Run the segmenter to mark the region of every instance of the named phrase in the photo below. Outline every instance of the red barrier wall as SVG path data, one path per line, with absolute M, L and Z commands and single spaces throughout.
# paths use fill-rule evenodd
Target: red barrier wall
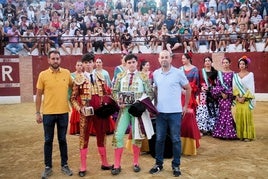
M 232 62 L 231 67 L 233 71 L 237 72 L 238 68 L 237 63 L 238 59 L 244 55 L 248 56 L 251 60 L 251 64 L 249 66 L 249 71 L 253 71 L 255 78 L 255 87 L 257 93 L 268 93 L 268 53 L 252 52 L 244 53 L 228 53 L 220 55 L 214 54 L 205 53 L 199 54 L 200 53 L 193 54 L 193 64 L 197 66 L 200 69 L 203 65 L 203 58 L 207 56 L 212 56 L 214 61 L 220 63 L 220 61 L 224 55 L 229 58 L 230 58 Z M 110 73 L 110 77 L 113 78 L 113 71 L 114 67 L 120 64 L 120 60 L 121 56 L 120 54 L 113 54 L 109 55 L 105 54 L 96 54 L 96 58 L 99 57 L 103 59 L 104 68 Z M 33 64 L 33 83 L 34 95 L 35 93 L 35 86 L 38 76 L 39 72 L 49 67 L 48 65 L 46 57 L 32 56 Z M 60 66 L 67 68 L 71 71 L 75 71 L 75 62 L 81 58 L 81 56 L 62 56 L 62 65 Z M 139 60 L 144 59 L 148 60 L 151 64 L 151 69 L 153 70 L 159 67 L 158 56 L 157 54 L 137 54 Z M 177 67 L 182 66 L 181 59 L 182 54 L 176 54 L 173 58 L 173 65 Z

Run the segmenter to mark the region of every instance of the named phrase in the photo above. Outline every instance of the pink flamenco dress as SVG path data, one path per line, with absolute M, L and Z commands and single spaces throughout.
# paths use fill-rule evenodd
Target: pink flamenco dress
M 197 101 L 196 103 L 195 94 L 197 93 L 198 89 L 197 85 L 193 82 L 190 82 L 190 83 L 192 90 L 190 99 L 187 112 L 186 112 L 182 118 L 181 129 L 181 138 L 182 154 L 185 155 L 197 155 L 197 148 L 201 147 L 200 146 L 200 142 L 199 141 L 201 138 L 199 129 L 197 125 L 196 116 L 195 118 L 196 113 Z M 182 95 L 182 103 L 184 106 L 185 100 L 185 95 Z

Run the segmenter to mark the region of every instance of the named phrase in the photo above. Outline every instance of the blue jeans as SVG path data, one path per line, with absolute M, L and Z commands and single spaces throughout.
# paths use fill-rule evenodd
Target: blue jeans
M 17 53 L 23 49 L 23 45 L 20 43 L 9 43 L 8 45 L 7 43 L 6 49 L 12 53 L 10 54 L 19 54 Z
M 156 119 L 156 142 L 155 147 L 156 155 L 155 157 L 157 166 L 158 165 L 163 165 L 165 143 L 167 132 L 168 126 L 170 130 L 170 136 L 172 141 L 173 153 L 172 167 L 178 167 L 180 166 L 181 148 L 181 141 L 180 137 L 181 125 L 181 113 L 159 113 Z
M 62 166 L 66 165 L 68 160 L 67 147 L 66 136 L 68 125 L 68 120 L 69 116 L 68 112 L 63 114 L 55 114 L 43 115 L 43 119 L 44 135 L 45 139 L 44 146 L 44 155 L 45 165 L 51 167 L 52 167 L 52 156 L 53 144 L 54 132 L 55 124 L 57 124 L 57 134 L 60 152 L 61 158 L 61 166 Z

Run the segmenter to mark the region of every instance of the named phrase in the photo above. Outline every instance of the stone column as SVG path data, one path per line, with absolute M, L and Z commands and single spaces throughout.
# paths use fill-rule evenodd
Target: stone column
M 32 57 L 30 56 L 20 56 L 19 58 L 20 62 L 19 66 L 20 76 L 20 87 L 21 103 L 28 102 L 33 102 L 33 72 L 32 67 L 33 69 L 32 62 Z

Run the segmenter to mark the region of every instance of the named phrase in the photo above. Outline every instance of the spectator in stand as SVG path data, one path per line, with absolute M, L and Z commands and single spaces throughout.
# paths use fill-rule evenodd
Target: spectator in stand
M 52 10 L 54 10 L 58 12 L 60 14 L 64 13 L 63 12 L 63 7 L 61 2 L 58 1 L 60 0 L 54 0 L 53 4 L 52 5 Z
M 234 4 L 235 0 L 227 0 L 227 17 L 231 17 L 233 14 L 236 15 L 234 12 Z
M 216 31 L 216 27 L 212 27 L 211 31 L 208 36 L 209 46 L 209 51 L 210 53 L 214 52 L 218 52 L 218 32 Z
M 234 23 L 238 24 L 238 19 L 236 15 L 236 14 L 233 13 L 233 15 L 232 13 L 228 21 L 229 26 L 230 26 Z
M 259 32 L 260 28 L 260 23 L 262 20 L 262 16 L 257 13 L 259 12 L 255 9 L 256 10 L 253 10 L 251 18 L 250 16 L 250 21 L 253 25 L 254 23 L 254 28 L 258 30 Z
M 106 3 L 106 9 L 110 10 L 114 10 L 115 6 L 114 1 L 112 0 L 107 0 Z
M 113 48 L 111 39 L 112 35 L 111 30 L 109 29 L 107 29 L 105 34 L 103 35 L 105 36 L 104 39 L 104 48 L 106 49 L 106 53 L 110 54 Z
M 73 41 L 74 37 L 70 35 L 70 31 L 69 29 L 65 29 L 67 30 L 62 34 L 61 39 L 62 42 L 61 47 L 66 54 L 68 55 L 72 55 L 73 53 Z M 70 48 L 70 53 L 68 52 L 66 48 Z
M 211 21 L 213 25 L 216 25 L 216 19 L 218 14 L 215 10 L 213 6 L 209 8 L 209 12 L 205 15 L 208 17 L 210 17 L 210 21 Z
M 92 22 L 94 17 L 95 17 L 92 12 L 93 11 L 87 11 L 85 14 L 87 15 L 84 17 L 84 21 L 85 23 Z
M 201 17 L 205 17 L 207 12 L 207 8 L 204 2 L 204 0 L 200 0 L 198 8 L 198 13 Z
M 254 24 L 250 23 L 248 31 L 247 30 L 248 36 L 247 36 L 248 38 L 246 39 L 249 39 L 249 47 L 250 51 L 252 51 L 251 49 L 252 46 L 254 49 L 253 51 L 257 51 L 256 42 L 256 37 L 257 37 L 259 33 L 257 29 L 254 28 Z
M 268 26 L 268 13 L 260 23 L 260 31 L 259 32 L 261 37 L 263 37 Z M 259 40 L 258 38 L 257 40 Z
M 124 26 L 124 21 L 122 21 L 124 20 L 120 21 L 119 25 L 115 28 L 118 28 L 120 33 L 123 34 L 126 29 L 127 31 L 125 24 Z
M 183 38 L 182 40 L 184 49 L 184 53 L 187 53 L 188 51 L 193 52 L 193 44 L 194 46 L 193 41 L 193 37 L 191 33 L 190 34 L 189 29 L 185 29 L 184 31 Z
M 27 11 L 27 17 L 30 23 L 35 22 L 36 22 L 35 16 L 35 12 L 33 6 L 29 6 L 28 10 Z
M 83 0 L 77 0 L 74 4 L 74 9 L 77 14 L 80 12 L 84 11 L 85 7 L 84 2 Z
M 52 12 L 51 21 L 49 26 L 52 27 L 56 28 L 57 31 L 61 26 L 60 15 L 60 13 L 59 15 L 57 11 L 53 11 L 55 12 Z
M 12 55 L 17 55 L 19 51 L 20 52 L 23 48 L 23 46 L 19 41 L 20 35 L 21 37 L 19 30 L 18 30 L 16 25 L 12 25 L 12 28 L 7 31 L 7 35 L 9 38 L 9 42 L 6 46 L 6 49 L 11 52 Z
M 164 24 L 166 24 L 167 29 L 170 30 L 171 30 L 171 29 L 174 25 L 175 24 L 175 20 L 173 19 L 171 19 L 171 14 L 170 13 L 166 16 L 168 17 L 164 20 Z
M 45 10 L 50 11 L 52 10 L 52 5 L 53 5 L 51 1 L 52 0 L 46 0 L 45 3 L 45 7 L 44 5 Z
M 137 30 L 134 30 L 133 33 L 133 40 L 132 38 L 133 44 L 133 51 L 136 46 L 138 50 L 138 53 L 142 53 L 140 49 L 140 46 L 144 44 L 143 41 L 144 43 L 144 37 L 141 37 L 141 36 Z
M 37 46 L 35 35 L 33 34 L 33 30 L 32 26 L 29 26 L 27 30 L 26 29 L 26 33 L 25 31 L 22 36 L 23 46 L 28 52 L 28 55 L 31 55 L 34 50 Z
M 45 9 L 41 9 L 41 14 L 39 15 L 39 19 L 37 20 L 38 22 L 41 26 L 46 25 L 50 23 L 50 18 L 46 10 Z
M 94 34 L 94 39 L 93 46 L 95 50 L 95 52 L 97 52 L 99 48 L 101 51 L 102 52 L 104 48 L 104 36 L 103 29 L 101 28 L 97 28 L 97 32 L 95 33 Z
M 95 9 L 104 9 L 105 7 L 105 5 L 104 0 L 96 0 L 94 5 L 95 7 Z
M 181 45 L 182 47 L 181 41 L 179 36 L 177 27 L 175 26 L 166 34 L 167 38 L 167 43 L 166 47 L 172 57 L 174 55 L 172 51 L 179 48 Z
M 54 27 L 50 27 L 50 32 L 48 32 L 49 43 L 48 44 L 48 49 L 50 50 L 51 47 L 54 47 L 58 52 L 59 46 L 59 37 L 58 30 Z
M 8 39 L 7 35 L 8 29 L 9 31 L 12 27 L 12 25 L 8 22 L 10 21 L 4 21 L 3 29 L 4 35 L 4 42 L 5 44 L 8 43 Z
M 190 16 L 191 2 L 188 0 L 181 0 L 182 8 L 182 18 L 185 18 L 186 16 Z
M 127 30 L 130 34 L 132 36 L 133 36 L 133 32 L 136 30 L 137 30 L 135 26 L 134 27 L 134 23 L 131 22 L 128 27 Z
M 150 25 L 149 26 L 149 27 L 147 31 L 147 34 L 146 35 L 149 42 L 149 47 L 150 45 L 151 51 L 152 53 L 156 53 L 157 52 L 158 42 L 158 36 L 156 30 L 152 24 Z
M 260 10 L 260 14 L 263 18 L 264 16 L 264 10 L 266 10 L 266 17 L 268 14 L 268 1 L 266 0 L 261 0 L 261 4 L 260 7 L 261 5 Z
M 222 13 L 218 13 L 218 16 L 216 20 L 216 25 L 219 26 L 219 24 L 226 24 L 227 22 L 226 23 L 226 18 L 224 17 Z
M 8 14 L 6 21 L 8 21 L 10 25 L 10 26 L 15 25 L 16 25 L 16 21 L 17 22 L 13 17 L 12 14 Z
M 209 16 L 205 16 L 204 23 L 204 27 L 205 25 L 206 29 L 211 29 L 211 28 L 213 25 L 211 21 L 210 22 L 210 17 Z
M 186 17 L 182 19 L 181 24 L 182 22 L 183 27 L 189 29 L 189 33 L 190 32 L 192 31 L 190 30 L 193 22 L 192 21 L 189 16 L 186 16 Z
M 121 50 L 121 36 L 119 30 L 120 29 L 115 29 L 115 32 L 112 33 L 111 42 L 112 40 L 112 47 L 116 53 L 117 49 L 119 49 L 120 52 Z
M 240 24 L 239 26 L 239 30 L 238 32 L 239 38 L 238 38 L 236 43 L 235 46 L 235 50 L 240 43 L 241 43 L 242 47 L 242 51 L 245 52 L 247 51 L 246 47 L 247 39 L 248 41 L 247 36 L 247 29 L 245 24 Z
M 42 29 L 41 28 L 36 36 L 37 37 L 37 41 L 38 47 L 37 45 L 38 50 L 38 54 L 39 56 L 43 55 L 47 55 L 49 50 L 48 45 L 48 38 L 44 30 Z
M 3 21 L 4 20 L 3 11 L 3 7 L 1 3 L 0 4 L 0 20 Z
M 118 26 L 122 21 L 124 24 L 124 20 L 122 16 L 120 15 L 122 14 L 117 14 L 117 16 L 114 23 L 115 23 L 115 26 Z
M 129 51 L 130 50 L 132 51 L 133 50 L 132 37 L 127 31 L 128 30 L 125 30 L 121 37 L 122 53 L 127 54 Z
M 219 13 L 223 14 L 225 19 L 227 19 L 228 15 L 226 12 L 227 7 L 226 6 L 226 0 L 218 0 L 218 11 L 217 11 L 219 15 Z
M 25 15 L 21 15 L 20 20 L 18 24 L 18 30 L 19 30 L 21 35 L 25 32 L 26 32 L 30 23 Z
M 81 55 L 83 54 L 84 42 L 84 38 L 80 30 L 78 28 L 75 32 L 74 41 L 74 54 L 78 54 Z M 77 50 L 78 46 L 80 51 L 78 53 Z
M 93 51 L 92 47 L 93 49 L 93 45 L 92 44 L 94 40 L 94 37 L 90 29 L 89 30 L 88 28 L 87 33 L 85 37 L 86 48 L 88 53 L 92 52 Z
M 231 24 L 229 31 L 228 29 L 229 37 L 230 41 L 228 41 L 232 44 L 236 44 L 236 43 L 238 39 L 238 33 L 237 24 L 236 23 L 232 23 L 232 26 Z
M 206 27 L 204 26 L 200 28 L 202 29 L 201 30 L 199 34 L 199 40 L 198 38 L 197 48 L 199 52 L 200 50 L 200 45 L 205 45 L 206 47 L 206 52 L 210 51 L 209 50 L 208 36 L 208 32 L 206 32 Z
M 199 49 L 198 48 L 199 34 L 199 28 L 198 28 L 195 26 L 194 25 L 192 29 L 193 43 L 193 52 L 198 52 Z
M 217 0 L 207 0 L 207 7 L 211 8 L 212 6 L 214 10 L 217 11 Z
M 3 16 L 6 17 L 11 17 L 13 21 L 15 21 L 17 16 L 16 15 L 16 7 L 15 6 L 11 4 L 7 4 L 4 9 Z
M 192 18 L 196 18 L 198 14 L 199 15 L 200 15 L 199 10 L 199 3 L 202 3 L 198 1 L 200 0 L 192 0 L 191 5 L 192 5 L 191 12 L 191 16 Z
M 196 19 L 195 17 L 192 25 L 197 27 L 199 29 L 204 23 L 204 18 L 202 17 L 198 14 L 196 17 Z
M 226 48 L 228 44 L 227 41 L 228 43 L 228 32 L 224 25 L 222 24 L 219 25 L 218 38 L 219 38 L 218 43 L 218 50 L 220 53 L 221 49 L 222 47 L 223 49 L 223 51 L 226 52 Z
M 238 25 L 243 24 L 247 27 L 249 27 L 247 25 L 249 22 L 249 16 L 247 16 L 246 11 L 242 10 L 241 9 L 240 14 L 238 17 Z

